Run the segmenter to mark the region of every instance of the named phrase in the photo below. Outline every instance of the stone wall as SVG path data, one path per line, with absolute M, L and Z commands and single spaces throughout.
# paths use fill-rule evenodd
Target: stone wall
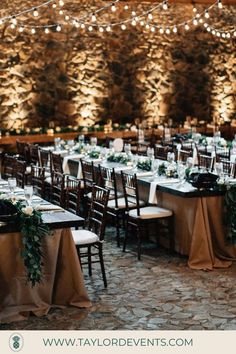
M 153 124 L 170 117 L 175 121 L 183 121 L 188 114 L 203 120 L 209 120 L 220 115 L 226 119 L 236 118 L 236 60 L 235 39 L 220 39 L 207 32 L 201 27 L 191 26 L 189 31 L 180 30 L 178 34 L 165 35 L 144 30 L 140 26 L 136 29 L 129 25 L 125 32 L 118 28 L 110 33 L 90 32 L 66 25 L 59 34 L 55 31 L 48 34 L 38 30 L 34 36 L 27 31 L 21 32 L 0 26 L 0 115 L 1 127 L 10 128 L 45 126 L 52 124 L 56 126 L 75 125 L 91 125 L 111 119 L 115 122 L 123 123 L 137 118 L 146 119 Z M 170 13 L 163 19 L 163 14 L 156 14 L 157 21 L 165 21 L 167 26 L 192 16 L 192 5 L 172 5 Z M 226 7 L 220 19 L 216 10 L 212 12 L 215 27 L 220 28 L 236 16 L 236 7 Z M 79 16 L 78 1 L 69 1 L 68 9 Z M 51 10 L 44 10 L 44 16 L 39 22 L 43 23 L 49 18 L 55 19 L 55 13 Z M 120 11 L 116 15 L 123 19 L 124 13 Z M 147 5 L 136 5 L 139 11 Z M 21 0 L 22 6 L 26 4 L 27 0 Z

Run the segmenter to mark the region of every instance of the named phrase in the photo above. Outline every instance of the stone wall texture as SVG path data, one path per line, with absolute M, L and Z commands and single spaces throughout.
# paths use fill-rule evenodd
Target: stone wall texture
M 157 123 L 161 120 L 171 118 L 175 121 L 183 121 L 187 115 L 210 121 L 216 116 L 221 116 L 226 119 L 236 118 L 236 38 L 226 39 L 216 37 L 204 30 L 203 26 L 191 26 L 189 31 L 180 30 L 177 34 L 166 35 L 145 30 L 140 26 L 134 27 L 129 25 L 124 32 L 118 26 L 111 32 L 88 31 L 69 25 L 64 25 L 61 32 L 51 31 L 49 35 L 39 30 L 33 36 L 28 29 L 22 33 L 3 24 L 0 28 L 0 126 L 7 128 L 32 127 L 39 126 L 91 125 L 111 119 L 115 122 L 122 123 L 138 118 L 147 120 L 151 123 Z M 156 10 L 153 14 L 157 23 L 163 23 L 166 27 L 192 17 L 192 5 L 172 5 L 168 14 Z M 218 10 L 211 11 L 212 24 L 218 29 L 226 29 L 229 24 L 236 23 L 236 5 L 223 8 L 220 17 Z M 32 1 L 22 0 L 14 0 L 10 3 L 3 0 L 1 7 L 1 16 L 11 6 L 12 10 L 26 7 L 32 5 Z M 61 20 L 53 9 L 42 9 L 38 23 L 45 24 Z M 75 1 L 66 2 L 65 11 L 79 17 L 83 11 L 81 2 Z M 112 18 L 110 12 L 106 11 L 100 16 L 103 22 L 114 20 L 119 21 L 124 18 L 124 10 L 120 8 Z M 147 3 L 133 3 L 132 8 L 139 13 L 147 8 Z M 33 23 L 32 16 L 24 16 L 21 21 L 26 24 Z M 197 9 L 201 11 L 205 8 L 199 5 Z M 40 4 L 39 0 L 33 4 Z

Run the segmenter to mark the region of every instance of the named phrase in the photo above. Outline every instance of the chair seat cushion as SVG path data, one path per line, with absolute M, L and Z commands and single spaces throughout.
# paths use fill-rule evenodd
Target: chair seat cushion
M 163 218 L 172 216 L 173 212 L 170 210 L 154 206 L 146 206 L 148 207 L 141 208 L 140 211 L 140 216 L 137 215 L 137 209 L 130 210 L 129 212 L 129 216 L 134 218 L 147 219 Z
M 118 209 L 125 209 L 126 207 L 125 200 L 124 196 L 123 198 L 119 198 L 117 199 L 118 203 Z M 135 208 L 136 206 L 136 198 L 132 198 L 130 197 L 128 201 L 129 201 L 129 208 Z M 115 203 L 115 199 L 113 199 L 108 202 L 108 208 L 113 209 L 115 209 L 116 205 Z M 142 206 L 145 205 L 145 202 L 141 200 L 139 202 L 141 207 Z
M 82 230 L 72 230 L 72 234 L 75 244 L 79 246 L 81 245 L 90 244 L 97 242 L 99 242 L 99 237 L 94 233 L 88 230 L 84 230 L 84 229 Z

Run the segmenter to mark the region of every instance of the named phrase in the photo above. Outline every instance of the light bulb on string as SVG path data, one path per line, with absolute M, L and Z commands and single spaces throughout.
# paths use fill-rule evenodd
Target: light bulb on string
M 198 25 L 198 21 L 199 20 L 195 19 L 194 18 L 193 23 L 196 27 Z
M 64 13 L 63 9 L 62 11 L 61 9 L 59 12 L 60 15 L 63 15 Z
M 52 8 L 55 8 L 53 9 L 57 8 L 57 4 L 54 3 L 52 6 Z
M 63 0 L 59 0 L 59 4 L 61 7 L 64 6 L 64 1 Z
M 150 25 L 148 24 L 147 23 L 145 27 L 148 31 L 150 29 Z
M 0 25 L 4 24 L 3 23 L 3 20 L 1 18 L 0 20 Z
M 127 11 L 129 8 L 128 4 L 127 6 L 126 4 L 124 7 L 124 11 L 125 9 Z
M 36 17 L 38 17 L 39 14 L 36 8 L 35 8 L 33 12 L 33 16 Z
M 198 12 L 196 15 L 196 18 L 200 18 L 201 16 Z
M 164 31 L 162 27 L 159 29 L 160 34 L 164 34 Z
M 203 19 L 201 17 L 199 20 L 199 23 L 203 24 L 201 23 L 203 23 Z
M 133 21 L 131 22 L 132 26 L 136 26 L 137 22 L 135 20 L 131 20 Z
M 231 38 L 231 34 L 228 32 L 226 35 L 226 36 L 228 39 Z
M 204 23 L 204 27 L 207 28 L 208 26 L 208 24 L 206 23 Z
M 171 32 L 169 28 L 167 28 L 165 32 L 165 33 L 169 35 Z
M 76 28 L 80 28 L 81 26 L 79 22 L 77 21 L 75 21 L 75 26 Z
M 31 29 L 31 34 L 35 34 L 36 33 L 36 29 L 34 28 Z
M 187 22 L 184 26 L 184 28 L 187 32 L 190 28 L 188 24 Z
M 152 26 L 151 28 L 151 32 L 155 32 L 156 31 L 155 27 Z
M 173 32 L 175 33 L 179 32 L 178 31 L 177 27 L 175 26 L 174 25 Z
M 122 24 L 121 27 L 122 30 L 126 30 L 126 25 L 124 24 Z
M 91 20 L 92 22 L 96 22 L 97 19 L 96 18 L 95 14 L 92 14 Z
M 234 37 L 236 37 L 236 31 L 233 33 Z
M 145 25 L 145 23 L 142 19 L 142 21 L 140 21 L 140 25 L 143 26 Z
M 218 8 L 222 9 L 223 8 L 223 4 L 222 4 L 221 0 L 218 0 Z
M 62 26 L 58 25 L 56 27 L 56 31 L 59 32 L 60 32 L 62 28 L 60 27 Z
M 222 38 L 226 38 L 226 34 L 224 33 L 221 34 Z
M 85 29 L 85 24 L 83 23 L 80 25 L 81 29 Z
M 195 7 L 193 7 L 193 12 L 196 13 L 197 12 L 197 8 Z
M 213 34 L 211 35 L 216 35 L 216 31 L 213 29 L 211 33 Z
M 24 31 L 24 27 L 20 26 L 19 28 L 19 32 L 22 33 Z
M 12 19 L 12 24 L 17 25 L 17 20 L 14 16 Z
M 205 29 L 209 32 L 211 32 L 211 28 L 209 27 L 208 27 Z
M 10 27 L 11 29 L 15 29 L 16 27 L 17 26 L 13 23 L 11 23 Z
M 104 31 L 103 27 L 100 27 L 99 30 L 102 34 Z
M 207 20 L 210 16 L 208 11 L 206 10 L 204 15 L 206 19 L 207 17 Z
M 93 26 L 89 26 L 88 29 L 90 32 L 93 31 Z
M 167 10 L 168 8 L 168 4 L 166 0 L 165 0 L 162 7 L 164 9 L 162 10 Z
M 111 31 L 111 27 L 109 26 L 107 26 L 106 29 L 107 32 L 110 32 Z
M 222 36 L 221 35 L 220 32 L 217 32 L 216 35 L 218 37 Z
M 151 20 L 153 19 L 153 16 L 150 12 L 148 15 L 148 19 Z
M 70 18 L 67 14 L 65 17 L 65 21 L 69 21 Z
M 114 12 L 116 12 L 117 9 L 114 3 L 113 3 L 111 7 L 111 11 Z
M 47 34 L 49 34 L 49 32 L 50 32 L 48 28 L 47 29 L 46 27 L 44 32 Z
M 135 11 L 131 11 L 133 12 L 131 13 L 133 17 L 136 16 L 136 12 Z

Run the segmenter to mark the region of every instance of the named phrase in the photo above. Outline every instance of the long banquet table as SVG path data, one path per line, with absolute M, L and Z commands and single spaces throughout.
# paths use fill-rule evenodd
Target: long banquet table
M 6 323 L 25 319 L 31 314 L 38 316 L 42 316 L 47 314 L 51 308 L 55 307 L 74 306 L 81 308 L 91 306 L 84 284 L 83 277 L 77 253 L 70 229 L 73 226 L 77 227 L 83 225 L 84 219 L 63 210 L 55 212 L 47 212 L 43 213 L 43 220 L 52 230 L 52 235 L 45 237 L 43 245 L 43 275 L 42 282 L 33 288 L 28 284 L 24 265 L 20 253 L 22 245 L 21 236 L 19 232 L 13 230 L 10 232 L 0 228 L 0 323 Z
M 157 199 L 157 205 L 173 210 L 175 218 L 175 249 L 178 253 L 188 256 L 188 264 L 190 268 L 211 270 L 215 268 L 222 268 L 229 267 L 236 258 L 236 245 L 230 245 L 225 242 L 225 230 L 223 224 L 223 193 L 214 191 L 199 191 L 186 182 L 182 188 L 178 182 L 169 184 L 170 180 L 163 183 L 162 179 L 158 178 L 139 176 L 138 180 L 140 184 L 140 198 L 155 204 Z M 71 174 L 78 176 L 79 166 L 79 160 L 73 158 L 67 162 Z M 150 200 L 150 190 L 154 183 L 155 201 Z M 164 239 L 160 239 L 161 244 L 168 246 L 168 242 Z M 123 166 L 118 166 L 117 171 L 128 168 Z M 114 167 L 114 164 L 104 163 L 108 167 Z

